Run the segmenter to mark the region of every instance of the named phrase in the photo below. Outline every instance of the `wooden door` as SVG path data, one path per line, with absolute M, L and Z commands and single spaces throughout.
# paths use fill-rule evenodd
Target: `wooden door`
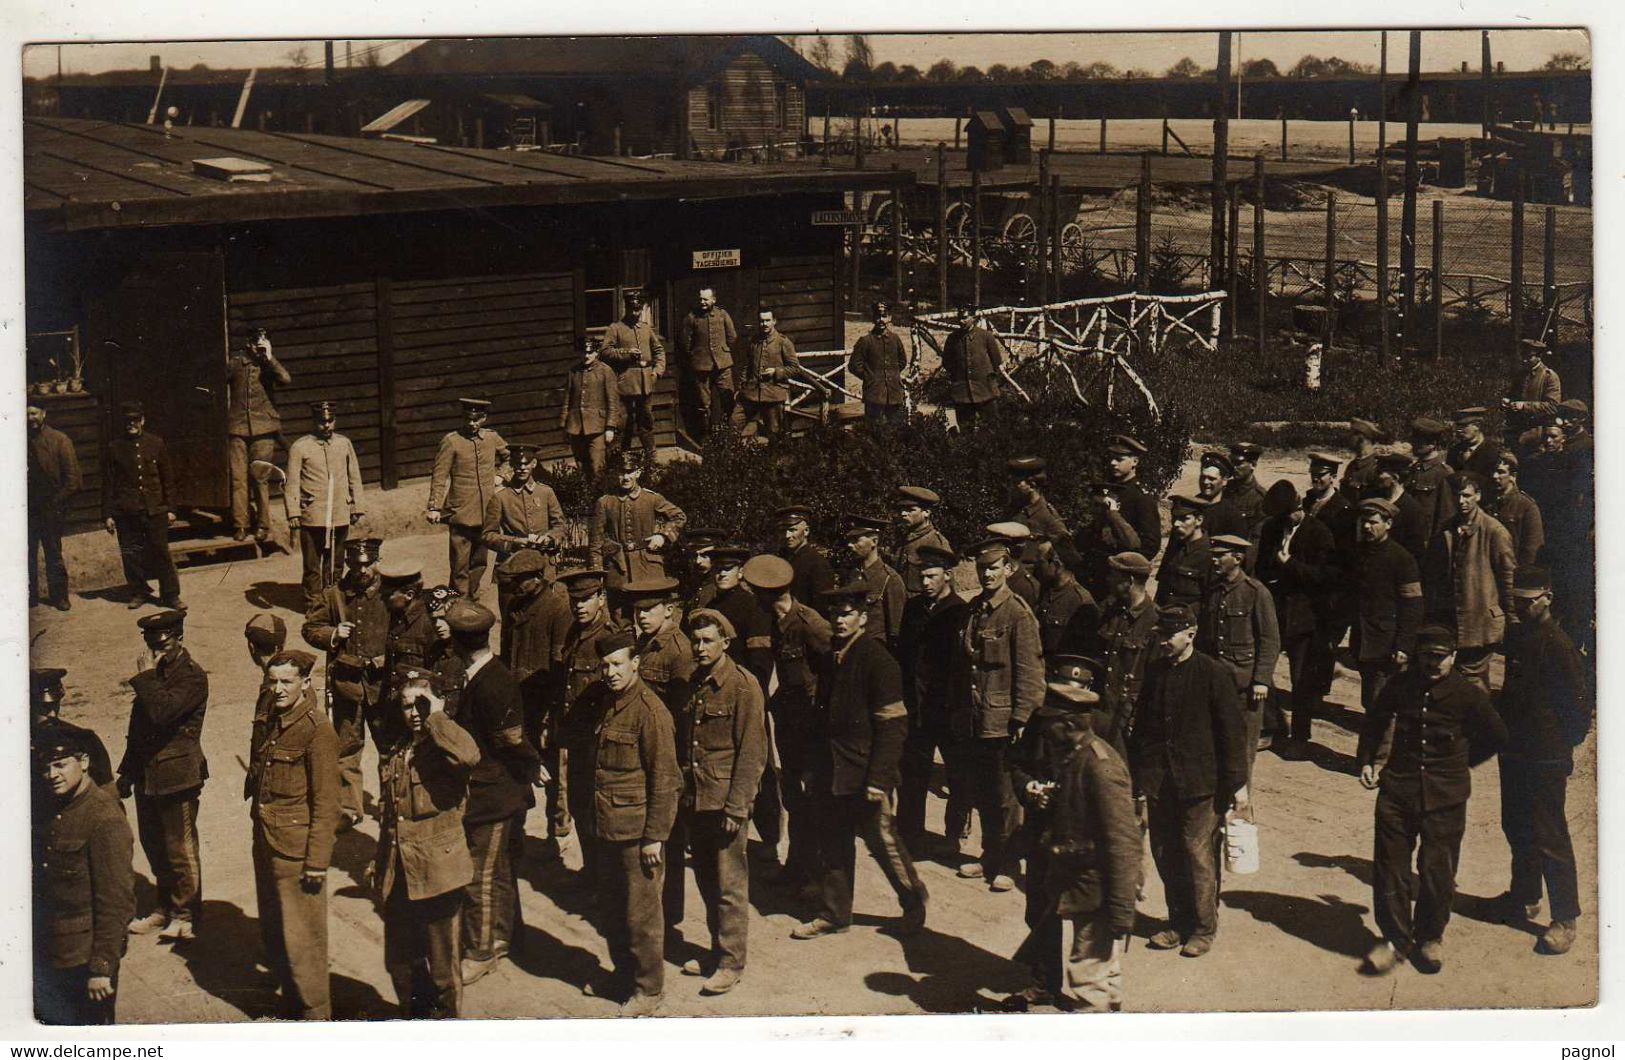
M 727 311 L 734 321 L 738 335 L 735 347 L 736 358 L 745 347 L 756 323 L 758 308 L 758 286 L 756 270 L 751 268 L 701 270 L 683 273 L 671 281 L 670 313 L 667 334 L 675 336 L 687 315 L 697 306 L 699 291 L 703 288 L 713 288 L 719 306 Z

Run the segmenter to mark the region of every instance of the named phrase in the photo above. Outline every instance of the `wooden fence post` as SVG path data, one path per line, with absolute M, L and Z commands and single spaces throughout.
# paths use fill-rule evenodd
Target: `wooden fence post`
M 1161 120 L 1161 154 L 1167 157 L 1169 150 L 1169 130 L 1168 119 L 1165 115 Z
M 1432 294 L 1434 323 L 1433 348 L 1434 360 L 1442 358 L 1443 344 L 1443 245 L 1445 236 L 1444 201 L 1436 199 L 1432 205 Z
M 962 117 L 956 117 L 954 123 L 954 150 L 959 152 L 961 145 Z
M 1256 336 L 1258 353 L 1265 350 L 1267 318 L 1268 276 L 1266 257 L 1264 215 L 1265 193 L 1265 156 L 1261 150 L 1254 158 L 1255 178 L 1255 201 L 1253 219 L 1253 274 L 1256 303 Z
M 1139 186 L 1136 201 L 1136 259 L 1135 292 L 1142 295 L 1150 292 L 1150 242 L 1151 152 L 1142 152 Z M 1146 316 L 1136 330 L 1140 350 L 1147 348 Z M 1131 300 L 1130 319 L 1141 311 L 1139 299 Z
M 1052 114 L 1048 119 L 1048 150 L 1052 152 L 1055 150 L 1056 138 L 1056 117 Z
M 1323 322 L 1323 355 L 1329 356 L 1335 336 L 1335 317 L 1337 308 L 1335 295 L 1336 275 L 1336 192 L 1327 193 L 1324 280 L 1324 290 L 1325 318 Z
M 894 190 L 891 197 L 893 219 L 891 237 L 893 260 L 893 307 L 894 313 L 904 302 L 904 285 L 902 252 L 903 248 L 904 204 L 900 191 Z M 895 162 L 892 169 L 896 169 Z
M 1520 354 L 1523 335 L 1523 282 L 1525 190 L 1524 175 L 1520 170 L 1514 178 L 1514 197 L 1512 205 L 1510 238 L 1511 264 L 1508 299 L 1511 326 L 1513 354 L 1516 358 Z
M 972 298 L 975 306 L 981 309 L 982 278 L 981 274 L 982 256 L 982 175 L 980 169 L 973 169 L 971 186 L 972 208 L 971 268 L 972 272 Z
M 1389 260 L 1388 188 L 1386 173 L 1386 145 L 1378 144 L 1378 162 L 1376 206 L 1376 224 L 1377 258 L 1376 267 L 1379 334 L 1379 355 L 1382 364 L 1386 365 L 1390 354 L 1390 321 L 1387 298 L 1390 289 Z
M 949 296 L 949 262 L 950 248 L 946 220 L 948 201 L 946 144 L 939 141 L 937 163 L 936 215 L 937 273 L 938 311 L 947 311 Z
M 1229 186 L 1226 268 L 1226 288 L 1228 296 L 1225 331 L 1227 339 L 1234 342 L 1238 335 L 1239 299 L 1238 283 L 1239 273 L 1239 216 L 1240 200 L 1239 185 Z
M 1051 238 L 1050 242 L 1052 289 L 1049 301 L 1062 301 L 1062 283 L 1064 276 L 1061 237 L 1063 227 L 1060 206 L 1061 178 L 1059 174 L 1051 174 L 1049 215 L 1051 226 Z
M 1280 118 L 1281 127 L 1280 132 L 1280 159 L 1284 162 L 1288 160 L 1288 142 L 1287 119 L 1283 111 Z
M 848 226 L 851 233 L 851 257 L 850 261 L 851 279 L 851 296 L 849 305 L 855 308 L 861 305 L 861 241 L 865 225 L 862 220 L 864 203 L 862 192 L 853 191 L 853 207 L 860 219 L 858 224 Z
M 831 164 L 830 146 L 831 128 L 830 102 L 826 99 L 826 105 L 823 117 L 823 126 L 822 141 L 823 145 L 822 166 L 828 168 Z
M 1099 120 L 1099 146 L 1098 153 L 1104 155 L 1107 151 L 1107 119 L 1105 115 L 1102 115 Z
M 1543 284 L 1542 321 L 1549 329 L 1547 334 L 1541 337 L 1555 348 L 1558 340 L 1558 325 L 1559 315 L 1556 310 L 1558 295 L 1556 283 L 1556 223 L 1557 217 L 1555 207 L 1547 206 L 1545 212 L 1543 255 Z
M 1036 209 L 1036 250 L 1038 258 L 1037 267 L 1037 303 L 1042 304 L 1048 301 L 1048 243 L 1050 227 L 1047 221 L 1047 206 L 1050 162 L 1050 151 L 1040 150 L 1039 157 L 1038 182 L 1034 202 Z

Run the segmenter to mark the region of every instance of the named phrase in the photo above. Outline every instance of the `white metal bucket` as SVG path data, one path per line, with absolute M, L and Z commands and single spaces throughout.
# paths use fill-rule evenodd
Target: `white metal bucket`
M 1226 867 L 1229 872 L 1242 875 L 1256 873 L 1259 867 L 1259 839 L 1256 823 L 1232 816 L 1227 819 L 1225 829 L 1225 845 Z

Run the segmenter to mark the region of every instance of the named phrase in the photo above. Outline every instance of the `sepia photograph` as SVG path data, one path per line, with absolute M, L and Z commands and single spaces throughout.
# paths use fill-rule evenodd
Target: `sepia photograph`
M 1576 1010 L 1603 1001 L 1599 858 L 1592 33 L 1572 24 L 1090 30 L 1077 10 L 1045 32 L 613 33 L 400 38 L 33 40 L 20 50 L 18 364 L 13 420 L 26 467 L 27 615 L 28 719 L 6 741 L 28 772 L 30 876 L 13 867 L 8 896 L 32 915 L 11 976 L 39 1028 L 347 1021 Z

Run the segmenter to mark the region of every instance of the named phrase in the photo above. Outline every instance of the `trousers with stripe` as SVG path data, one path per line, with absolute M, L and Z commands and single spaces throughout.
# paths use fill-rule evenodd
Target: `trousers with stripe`
M 475 873 L 464 889 L 463 940 L 464 956 L 472 960 L 483 960 L 508 953 L 519 921 L 519 901 L 515 875 L 515 837 L 523 837 L 525 810 L 507 818 L 464 826 Z
M 138 837 L 153 873 L 157 897 L 156 910 L 173 920 L 196 922 L 201 915 L 201 863 L 197 827 L 197 811 L 202 786 L 167 795 L 135 794 Z

